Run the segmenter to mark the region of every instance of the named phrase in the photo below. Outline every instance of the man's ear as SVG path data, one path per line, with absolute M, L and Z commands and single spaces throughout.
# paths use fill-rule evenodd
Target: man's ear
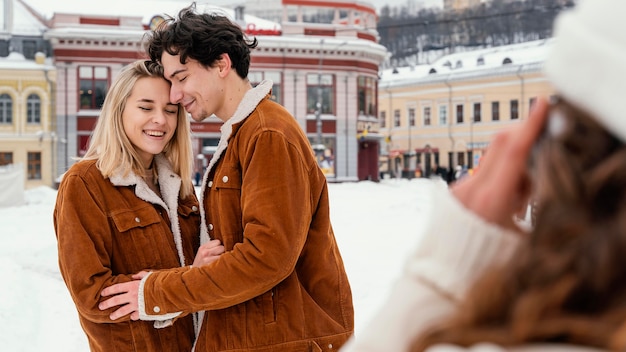
M 220 76 L 224 77 L 228 74 L 232 67 L 232 62 L 228 54 L 226 53 L 222 53 L 224 54 L 221 54 L 220 58 L 216 63 L 219 73 Z

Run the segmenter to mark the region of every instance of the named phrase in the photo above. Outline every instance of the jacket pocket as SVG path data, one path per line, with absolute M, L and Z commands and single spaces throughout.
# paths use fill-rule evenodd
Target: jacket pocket
M 264 324 L 274 323 L 276 320 L 274 289 L 273 289 L 261 295 Z
M 213 181 L 215 189 L 225 189 L 240 190 L 242 183 L 242 176 L 241 171 L 238 164 L 226 163 L 216 173 Z
M 112 262 L 114 273 L 133 274 L 141 270 L 161 268 L 164 264 L 164 260 L 169 262 L 177 258 L 173 255 L 169 258 L 162 258 L 162 253 L 176 253 L 168 226 L 151 204 L 141 207 L 117 211 L 109 215 L 118 233 L 114 235 Z M 176 261 L 171 262 L 175 265 Z
M 121 232 L 125 232 L 135 228 L 140 228 L 159 223 L 161 220 L 155 209 L 150 205 L 137 209 L 133 209 L 116 212 L 111 214 L 112 219 L 115 224 L 118 231 Z

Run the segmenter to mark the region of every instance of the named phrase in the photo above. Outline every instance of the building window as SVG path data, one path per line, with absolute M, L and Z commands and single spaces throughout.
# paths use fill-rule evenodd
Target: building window
M 481 120 L 481 103 L 474 103 L 473 106 L 473 121 L 476 122 L 480 122 Z
M 464 118 L 463 114 L 464 110 L 464 105 L 462 104 L 457 104 L 456 107 L 456 120 L 457 124 L 460 124 L 464 122 Z
M 11 152 L 0 152 L 0 166 L 12 164 L 13 162 L 13 153 Z
M 359 115 L 376 116 L 377 105 L 376 107 L 377 82 L 373 77 L 359 76 L 357 81 L 358 99 L 358 103 Z
M 271 95 L 270 99 L 280 104 L 282 104 L 283 99 L 282 94 L 282 76 L 281 72 L 275 71 L 268 71 L 266 72 L 249 72 L 248 78 L 252 86 L 256 86 L 264 80 L 270 80 L 273 82 Z
M 409 108 L 408 111 L 408 118 L 409 126 L 411 126 L 411 127 L 416 125 L 415 122 L 415 108 Z
M 401 110 L 398 109 L 394 110 L 394 127 L 399 127 L 401 126 L 400 115 L 400 111 Z
M 537 98 L 535 97 L 531 97 L 529 100 L 529 111 L 532 111 L 533 107 L 535 104 Z
M 309 74 L 307 77 L 307 112 L 310 114 L 315 114 L 318 109 L 318 99 L 319 101 L 319 109 L 321 114 L 328 114 L 335 115 L 334 88 L 334 76 L 330 74 L 324 74 L 320 75 L 316 74 Z
M 457 165 L 465 166 L 465 153 L 463 152 L 457 152 Z
M 36 41 L 32 40 L 24 40 L 22 43 L 22 53 L 26 59 L 34 59 L 37 48 Z
M 6 40 L 0 40 L 0 57 L 7 57 L 9 54 L 9 42 Z
M 447 105 L 440 105 L 439 108 L 439 124 L 442 125 L 447 125 Z
M 386 111 L 381 111 L 380 114 L 379 120 L 381 129 L 386 127 Z
M 519 113 L 518 100 L 511 100 L 510 103 L 510 110 L 511 120 L 515 120 L 519 118 Z
M 27 155 L 28 162 L 27 171 L 28 174 L 27 177 L 30 180 L 39 180 L 42 178 L 41 173 L 41 152 L 28 152 Z
M 12 122 L 12 99 L 9 95 L 5 93 L 0 95 L 0 124 L 11 124 Z
M 36 94 L 30 94 L 27 99 L 27 123 L 32 124 L 41 124 L 41 104 L 40 97 Z
M 492 121 L 496 121 L 500 120 L 500 113 L 499 106 L 499 102 L 495 101 L 493 102 L 492 103 Z
M 430 126 L 431 122 L 431 108 L 429 107 L 424 107 L 423 110 L 423 122 L 424 126 Z
M 79 66 L 80 106 L 81 109 L 100 109 L 104 101 L 108 89 L 109 75 L 109 69 L 105 67 Z

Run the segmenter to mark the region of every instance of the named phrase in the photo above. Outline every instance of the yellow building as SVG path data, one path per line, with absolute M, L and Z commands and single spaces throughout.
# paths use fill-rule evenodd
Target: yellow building
M 378 88 L 380 132 L 386 138 L 381 150 L 380 169 L 383 176 L 403 177 L 428 176 L 432 174 L 437 164 L 452 174 L 458 165 L 470 172 L 477 167 L 486 148 L 497 132 L 527 118 L 530 106 L 538 96 L 551 96 L 553 89 L 542 73 L 542 63 L 551 39 L 458 53 L 442 57 L 433 64 L 399 68 L 383 72 Z
M 444 0 L 443 2 L 443 6 L 444 10 L 462 10 L 479 5 L 482 1 L 480 0 Z
M 56 72 L 54 66 L 46 62 L 45 55 L 38 52 L 34 60 L 27 59 L 20 53 L 13 52 L 6 57 L 0 57 L 0 165 L 15 164 L 24 168 L 25 188 L 31 188 L 43 185 L 50 186 L 54 185 L 53 177 L 56 173 L 54 160 L 57 140 L 55 134 L 56 126 L 52 108 L 54 100 L 52 92 L 55 85 Z

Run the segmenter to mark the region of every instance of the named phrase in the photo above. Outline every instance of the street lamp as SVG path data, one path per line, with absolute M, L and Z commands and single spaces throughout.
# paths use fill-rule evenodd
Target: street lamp
M 321 118 L 322 98 L 321 73 L 323 62 L 323 48 L 324 40 L 323 37 L 320 41 L 320 54 L 318 72 L 318 78 L 316 108 L 315 112 L 316 124 L 316 143 L 314 147 L 316 154 L 323 152 L 324 148 L 322 141 L 322 123 Z

